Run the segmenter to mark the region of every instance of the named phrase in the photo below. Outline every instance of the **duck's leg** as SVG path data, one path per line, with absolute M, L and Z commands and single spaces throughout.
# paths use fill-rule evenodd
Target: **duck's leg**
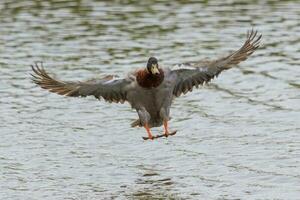
M 164 128 L 165 132 L 164 130 L 164 136 L 167 137 L 170 135 L 174 135 L 178 132 L 175 130 L 176 131 L 171 131 L 170 133 L 168 126 L 168 120 L 164 120 L 163 125 L 164 123 Z
M 150 139 L 153 140 L 154 138 L 151 132 L 149 125 L 150 118 L 150 114 L 147 112 L 145 108 L 139 108 L 141 109 L 137 110 L 142 126 L 143 125 L 147 132 L 148 136 L 149 137 L 143 137 L 144 140 Z
M 148 135 L 148 139 L 149 139 L 153 140 L 154 138 L 152 134 L 148 124 L 146 123 L 144 126 L 144 127 L 146 130 Z M 145 139 L 145 138 L 144 137 L 144 139 Z
M 144 141 L 145 140 L 151 139 L 151 140 L 163 137 L 168 137 L 170 135 L 174 135 L 178 132 L 176 131 L 169 132 L 168 127 L 168 120 L 165 120 L 164 122 L 164 126 L 165 130 L 164 134 L 157 135 L 153 136 L 151 133 L 149 126 L 147 124 L 144 126 L 148 134 L 148 137 L 143 137 Z
M 168 127 L 168 120 L 164 120 L 163 124 L 164 126 L 164 133 L 165 137 L 168 137 L 170 133 Z
M 160 116 L 163 120 L 164 130 L 164 135 L 162 136 L 169 137 L 167 136 L 172 135 L 176 134 L 176 131 L 170 132 L 169 129 L 168 125 L 169 117 L 170 110 L 168 102 L 166 102 L 167 104 L 161 108 L 160 112 Z

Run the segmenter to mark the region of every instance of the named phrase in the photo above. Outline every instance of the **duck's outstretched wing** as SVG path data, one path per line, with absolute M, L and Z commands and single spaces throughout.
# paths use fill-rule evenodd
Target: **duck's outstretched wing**
M 251 30 L 253 31 L 248 31 L 246 40 L 242 47 L 238 50 L 232 53 L 225 57 L 220 58 L 216 60 L 204 60 L 196 62 L 184 63 L 179 65 L 179 67 L 189 67 L 187 68 L 177 69 L 172 71 L 172 73 L 175 73 L 176 81 L 173 93 L 173 95 L 177 97 L 184 93 L 191 91 L 194 86 L 199 87 L 197 86 L 204 84 L 202 83 L 208 82 L 219 74 L 224 70 L 226 70 L 241 62 L 245 60 L 259 47 L 259 43 L 262 36 L 257 34 L 259 32 Z
M 104 79 L 97 80 L 93 80 L 82 82 L 61 81 L 55 79 L 48 74 L 43 67 L 38 65 L 38 63 L 34 63 L 36 64 L 31 66 L 33 71 L 32 78 L 33 82 L 40 86 L 41 88 L 49 90 L 51 92 L 56 93 L 62 95 L 73 97 L 80 97 L 93 96 L 98 99 L 102 98 L 109 102 L 114 102 L 118 103 L 118 102 L 122 103 L 127 100 L 126 96 L 132 80 L 128 79 L 118 79 L 114 80 L 111 75 L 103 78 Z

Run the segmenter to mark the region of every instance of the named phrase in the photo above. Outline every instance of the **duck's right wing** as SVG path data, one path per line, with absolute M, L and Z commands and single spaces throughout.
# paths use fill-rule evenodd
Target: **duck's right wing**
M 129 79 L 118 79 L 114 80 L 113 78 L 109 76 L 99 80 L 80 82 L 62 81 L 55 79 L 48 74 L 43 67 L 38 65 L 36 62 L 35 65 L 32 65 L 33 74 L 31 74 L 33 82 L 40 86 L 41 88 L 46 89 L 51 92 L 56 93 L 62 95 L 73 97 L 80 97 L 93 96 L 98 99 L 102 98 L 109 102 L 124 103 L 127 99 L 127 93 L 130 88 L 132 84 L 131 84 L 133 80 Z
M 257 31 L 248 32 L 246 40 L 241 48 L 225 57 L 220 58 L 215 60 L 205 60 L 196 62 L 184 63 L 179 65 L 187 68 L 182 68 L 171 71 L 175 74 L 176 80 L 175 86 L 173 91 L 173 95 L 177 97 L 190 91 L 191 91 L 194 86 L 198 87 L 197 86 L 209 81 L 220 74 L 224 70 L 229 69 L 242 61 L 246 60 L 259 46 L 260 38 L 261 40 L 262 35 L 257 35 Z

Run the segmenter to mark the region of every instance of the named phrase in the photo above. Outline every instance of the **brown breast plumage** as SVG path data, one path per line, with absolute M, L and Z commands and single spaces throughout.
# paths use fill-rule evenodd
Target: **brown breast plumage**
M 144 88 L 148 88 L 148 89 L 157 87 L 163 82 L 164 78 L 164 73 L 162 69 L 159 69 L 160 73 L 161 74 L 155 75 L 154 75 L 150 73 L 145 69 L 146 70 L 139 70 L 136 74 L 136 79 L 139 85 Z

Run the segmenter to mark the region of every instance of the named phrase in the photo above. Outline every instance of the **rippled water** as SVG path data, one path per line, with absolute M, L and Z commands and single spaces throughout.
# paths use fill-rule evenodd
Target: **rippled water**
M 265 1 L 239 1 L 235 0 L 217 1 L 173 1 L 169 3 L 161 1 L 132 1 L 98 2 L 90 0 L 80 1 L 28 1 L 6 0 L 0 3 L 0 155 L 0 199 L 211 199 L 300 199 L 300 64 L 300 4 L 298 0 L 290 1 L 273 0 Z M 124 74 L 135 68 L 144 66 L 148 57 L 154 55 L 165 65 L 221 55 L 240 46 L 244 40 L 246 31 L 252 27 L 257 28 L 263 35 L 262 47 L 248 60 L 236 68 L 223 73 L 209 85 L 177 99 L 172 108 L 171 128 L 179 131 L 176 136 L 151 142 L 141 140 L 146 133 L 143 129 L 130 128 L 130 122 L 136 118 L 136 113 L 127 105 L 110 104 L 90 98 L 68 98 L 49 93 L 35 86 L 30 80 L 30 65 L 35 61 L 43 61 L 47 69 L 62 79 L 71 80 L 81 80 L 102 74 Z M 153 131 L 157 133 L 163 129 L 158 128 Z

